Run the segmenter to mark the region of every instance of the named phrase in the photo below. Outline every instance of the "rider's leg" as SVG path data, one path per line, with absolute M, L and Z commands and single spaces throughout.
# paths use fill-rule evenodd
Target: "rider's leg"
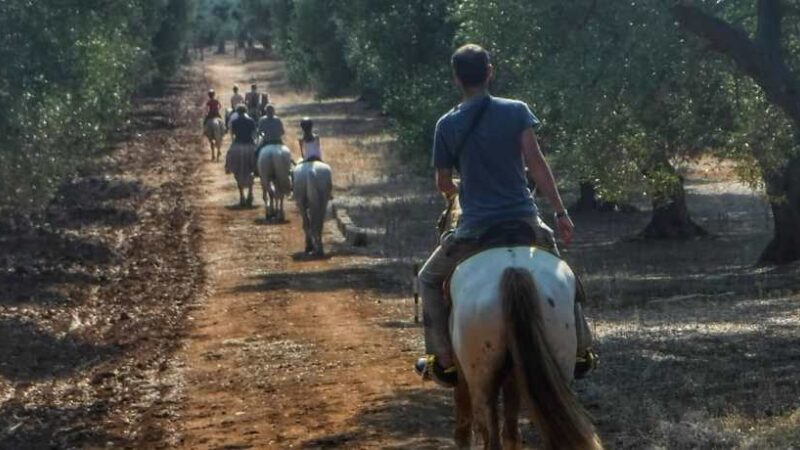
M 444 282 L 459 261 L 453 250 L 457 246 L 455 237 L 452 233 L 443 237 L 441 244 L 431 255 L 420 271 L 419 276 L 420 293 L 423 305 L 423 317 L 426 354 L 435 355 L 439 364 L 444 368 L 452 367 L 454 363 L 448 327 L 450 306 L 446 300 L 442 289 Z
M 458 379 L 452 347 L 449 334 L 449 325 L 450 303 L 446 300 L 443 290 L 443 283 L 457 265 L 473 248 L 468 242 L 457 240 L 454 234 L 449 233 L 442 238 L 440 246 L 436 249 L 420 271 L 419 276 L 420 293 L 423 301 L 423 312 L 426 352 L 428 356 L 418 359 L 415 365 L 415 370 L 425 378 L 432 379 L 442 386 L 451 388 L 457 384 Z

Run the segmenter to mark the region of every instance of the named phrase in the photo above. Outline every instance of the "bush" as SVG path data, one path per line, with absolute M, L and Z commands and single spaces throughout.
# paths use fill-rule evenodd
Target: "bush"
M 0 66 L 0 131 L 0 210 L 25 215 L 34 213 L 46 205 L 57 187 L 91 156 L 104 147 L 107 136 L 119 126 L 126 114 L 130 97 L 139 85 L 170 76 L 178 67 L 191 0 L 133 1 L 110 5 L 93 2 L 61 2 L 53 0 L 3 1 L 0 12 L 0 59 L 15 62 Z

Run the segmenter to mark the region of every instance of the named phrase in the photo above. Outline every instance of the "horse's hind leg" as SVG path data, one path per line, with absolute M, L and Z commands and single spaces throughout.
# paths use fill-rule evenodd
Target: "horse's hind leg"
M 498 407 L 497 403 L 499 390 L 500 386 L 496 383 L 490 383 L 487 385 L 470 388 L 473 417 L 476 429 L 480 432 L 483 438 L 484 446 L 484 450 L 500 450 L 501 448 L 498 418 Z
M 312 237 L 312 233 L 309 216 L 308 207 L 307 205 L 298 205 L 300 210 L 302 220 L 302 224 L 305 237 L 305 253 L 309 253 L 313 252 L 314 248 Z
M 518 421 L 520 406 L 520 399 L 518 390 L 517 390 L 515 378 L 511 372 L 506 378 L 502 388 L 503 400 L 503 412 L 504 418 L 502 439 L 503 437 L 503 450 L 521 450 L 522 446 L 519 431 Z
M 502 380 L 499 373 L 488 371 L 480 373 L 473 373 L 471 377 L 468 371 L 459 371 L 459 383 L 469 381 L 469 400 L 472 406 L 472 420 L 476 432 L 479 432 L 483 440 L 483 448 L 489 450 L 500 450 L 500 431 L 497 414 L 497 402 L 500 391 L 500 387 Z
M 454 438 L 457 449 L 470 449 L 472 440 L 472 412 L 468 386 L 463 379 L 457 385 L 454 390 L 455 418 L 455 425 Z

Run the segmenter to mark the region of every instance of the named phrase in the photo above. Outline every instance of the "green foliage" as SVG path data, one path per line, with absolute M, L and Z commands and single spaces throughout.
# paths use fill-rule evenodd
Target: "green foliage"
M 722 142 L 731 120 L 729 99 L 717 88 L 721 77 L 696 61 L 697 46 L 687 44 L 677 29 L 667 3 L 660 0 L 640 0 L 633 9 L 628 3 L 599 3 L 593 0 L 569 2 L 547 1 L 533 5 L 521 0 L 487 2 L 467 0 L 461 3 L 457 12 L 462 22 L 461 39 L 485 43 L 493 53 L 497 74 L 494 91 L 521 98 L 532 104 L 545 124 L 542 133 L 545 146 L 565 169 L 577 179 L 594 181 L 607 198 L 616 199 L 645 181 L 644 188 L 655 196 L 668 194 L 679 182 L 669 162 L 692 156 Z
M 271 48 L 272 44 L 272 19 L 274 2 L 270 0 L 241 0 L 240 4 L 241 12 L 241 21 L 242 27 L 238 35 L 245 40 L 252 38 L 266 48 Z
M 641 0 L 634 2 L 494 0 L 242 0 L 257 5 L 270 24 L 263 27 L 286 60 L 292 81 L 317 88 L 322 95 L 335 95 L 354 87 L 364 98 L 381 106 L 392 120 L 401 143 L 410 152 L 428 155 L 435 120 L 459 100 L 449 80 L 448 56 L 459 43 L 476 42 L 491 50 L 496 73 L 492 92 L 528 101 L 544 123 L 539 135 L 551 159 L 574 181 L 593 181 L 607 200 L 622 200 L 628 192 L 648 191 L 654 198 L 668 196 L 682 182 L 674 167 L 681 161 L 709 151 L 741 161 L 741 177 L 755 184 L 765 171 L 780 166 L 797 147 L 791 124 L 751 81 L 741 78 L 724 58 L 708 56 L 713 53 L 706 44 L 679 30 L 672 9 L 674 2 L 663 0 Z M 700 0 L 696 3 L 753 33 L 756 26 L 755 2 Z M 794 10 L 784 18 L 784 49 L 789 66 L 800 69 L 800 33 Z
M 450 81 L 449 59 L 456 27 L 449 15 L 455 2 L 451 0 L 390 0 L 379 2 L 364 0 L 349 1 L 338 12 L 338 21 L 346 50 L 346 61 L 356 75 L 356 86 L 366 99 L 380 104 L 392 120 L 401 145 L 413 153 L 428 154 L 436 120 L 456 102 L 457 94 Z
M 239 0 L 189 0 L 196 3 L 196 12 L 191 21 L 192 41 L 196 47 L 205 47 L 215 45 L 235 37 L 242 26 L 243 18 L 243 13 L 240 9 Z
M 59 184 L 105 144 L 105 139 L 124 119 L 130 96 L 140 86 L 171 75 L 177 68 L 191 2 L 187 0 L 137 1 L 116 2 L 112 5 L 102 1 L 63 2 L 52 0 L 7 1 L 0 3 L 0 59 L 14 63 L 0 65 L 0 138 L 0 210 L 29 214 L 44 206 Z
M 296 85 L 314 87 L 321 96 L 338 95 L 356 90 L 367 100 L 381 106 L 390 116 L 403 146 L 424 154 L 430 147 L 430 140 L 436 120 L 456 99 L 456 93 L 450 84 L 448 61 L 456 25 L 450 19 L 450 10 L 455 0 L 390 0 L 378 2 L 367 0 L 263 0 L 250 2 L 245 0 L 245 4 L 254 3 L 269 9 L 270 25 L 269 31 L 272 41 L 285 60 L 290 79 Z

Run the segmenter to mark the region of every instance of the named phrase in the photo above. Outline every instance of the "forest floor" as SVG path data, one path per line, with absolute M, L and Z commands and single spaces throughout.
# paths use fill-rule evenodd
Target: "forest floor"
M 272 448 L 449 448 L 453 425 L 450 392 L 418 381 L 410 367 L 422 349 L 422 329 L 414 319 L 411 266 L 423 260 L 436 241 L 432 228 L 441 207 L 429 177 L 402 160 L 386 131 L 386 121 L 354 98 L 317 101 L 312 94 L 289 87 L 281 61 L 242 62 L 231 56 L 210 56 L 173 86 L 167 99 L 148 99 L 138 104 L 130 130 L 111 154 L 69 187 L 50 210 L 52 231 L 15 226 L 1 231 L 0 320 L 0 448 L 81 447 L 223 449 Z M 713 233 L 713 238 L 681 242 L 646 242 L 629 238 L 647 222 L 648 213 L 576 215 L 578 236 L 564 256 L 586 282 L 591 297 L 587 309 L 602 359 L 597 373 L 576 385 L 608 448 L 788 448 L 800 446 L 800 302 L 797 265 L 778 269 L 752 265 L 770 234 L 768 210 L 759 195 L 734 181 L 727 166 L 704 160 L 689 172 L 690 209 L 696 219 Z M 200 101 L 209 83 L 225 98 L 235 82 L 245 89 L 253 80 L 268 92 L 287 128 L 289 145 L 296 157 L 299 118 L 314 117 L 325 156 L 334 169 L 335 204 L 347 210 L 355 222 L 376 232 L 365 249 L 349 246 L 330 219 L 325 232 L 328 259 L 308 260 L 302 257 L 303 236 L 294 204 L 287 203 L 288 224 L 265 224 L 260 200 L 253 209 L 238 209 L 235 183 L 219 163 L 210 162 L 207 147 L 199 135 Z M 535 443 L 535 432 L 526 424 L 525 440 Z

